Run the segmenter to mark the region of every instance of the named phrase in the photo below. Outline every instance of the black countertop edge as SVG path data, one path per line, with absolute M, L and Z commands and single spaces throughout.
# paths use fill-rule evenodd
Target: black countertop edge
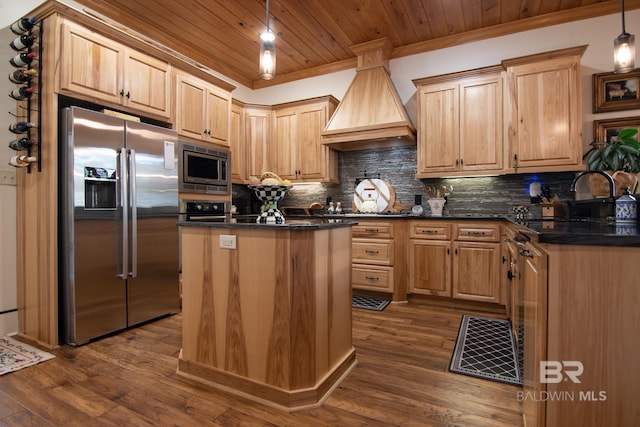
M 282 230 L 297 230 L 326 229 L 353 226 L 358 222 L 346 219 L 341 220 L 325 219 L 308 219 L 306 220 L 296 219 L 287 221 L 283 224 L 265 224 L 253 222 L 238 222 L 234 223 L 230 222 L 190 221 L 178 221 L 178 226 L 187 227 L 216 228 L 239 229 L 259 229 Z
M 576 245 L 630 247 L 640 247 L 640 223 L 624 224 L 598 219 L 543 219 L 539 218 L 529 219 L 518 219 L 510 215 L 478 214 L 466 214 L 437 216 L 418 216 L 402 214 L 395 215 L 383 214 L 372 214 L 350 215 L 339 214 L 335 215 L 317 215 L 313 216 L 297 215 L 289 215 L 286 224 L 256 224 L 253 216 L 237 223 L 197 222 L 179 221 L 178 225 L 186 227 L 250 228 L 260 228 L 302 230 L 314 228 L 327 228 L 356 225 L 359 219 L 376 219 L 441 220 L 478 220 L 505 221 L 525 228 L 529 235 L 539 243 L 570 245 Z
M 533 239 L 540 243 L 571 245 L 634 247 L 640 247 L 640 223 L 623 224 L 596 218 L 578 218 L 574 219 L 562 218 L 543 218 L 517 219 L 514 215 L 496 214 L 467 213 L 438 216 L 423 215 L 419 216 L 403 214 L 392 215 L 386 214 L 324 215 L 329 218 L 343 217 L 355 219 L 384 219 L 435 220 L 477 220 L 505 221 L 525 228 Z

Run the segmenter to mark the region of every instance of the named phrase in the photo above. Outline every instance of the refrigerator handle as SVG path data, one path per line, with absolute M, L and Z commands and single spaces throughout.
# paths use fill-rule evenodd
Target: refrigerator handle
M 128 224 L 129 208 L 128 210 L 129 203 L 127 179 L 127 167 L 126 152 L 125 148 L 118 149 L 118 157 L 121 198 L 122 214 L 122 268 L 120 276 L 122 279 L 126 280 L 128 276 L 128 250 L 129 246 L 128 237 Z
M 131 149 L 129 151 L 129 186 L 131 205 L 131 262 L 131 269 L 130 276 L 134 278 L 137 276 L 137 204 L 136 181 L 136 167 L 135 150 Z

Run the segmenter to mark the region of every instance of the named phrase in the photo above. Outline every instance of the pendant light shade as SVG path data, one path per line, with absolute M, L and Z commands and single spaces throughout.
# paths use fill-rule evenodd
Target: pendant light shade
M 625 29 L 624 0 L 621 0 L 622 10 L 622 32 L 614 41 L 614 73 L 623 73 L 631 71 L 635 68 L 635 39 L 634 35 L 627 33 Z
M 262 41 L 260 49 L 260 53 L 259 74 L 262 79 L 270 80 L 276 77 L 276 59 L 275 34 L 271 32 L 269 24 L 270 16 L 270 0 L 266 0 L 266 25 L 267 27 L 266 32 L 259 34 Z
M 262 40 L 260 51 L 260 61 L 259 68 L 261 79 L 270 80 L 274 78 L 276 74 L 276 49 L 274 41 L 276 36 L 271 32 L 266 32 L 259 35 Z

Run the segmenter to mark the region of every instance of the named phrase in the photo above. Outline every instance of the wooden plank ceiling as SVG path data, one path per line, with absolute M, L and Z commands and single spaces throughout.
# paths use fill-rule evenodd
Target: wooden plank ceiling
M 80 4 L 101 15 L 185 55 L 197 62 L 251 88 L 257 88 L 355 67 L 355 57 L 349 46 L 387 36 L 394 48 L 392 58 L 415 54 L 473 41 L 571 21 L 620 12 L 620 0 L 270 0 L 271 29 L 277 34 L 277 78 L 268 82 L 258 78 L 259 33 L 266 29 L 266 0 L 75 0 Z M 640 0 L 626 0 L 625 10 L 640 8 Z

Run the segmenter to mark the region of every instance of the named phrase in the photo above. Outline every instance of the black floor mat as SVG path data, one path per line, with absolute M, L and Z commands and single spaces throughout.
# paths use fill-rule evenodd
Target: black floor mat
M 515 341 L 508 320 L 488 319 L 467 315 L 463 315 L 449 370 L 456 373 L 522 386 L 522 380 L 515 349 Z
M 358 308 L 379 311 L 383 311 L 390 302 L 390 300 L 383 299 L 371 297 L 357 296 L 352 296 L 352 308 Z

